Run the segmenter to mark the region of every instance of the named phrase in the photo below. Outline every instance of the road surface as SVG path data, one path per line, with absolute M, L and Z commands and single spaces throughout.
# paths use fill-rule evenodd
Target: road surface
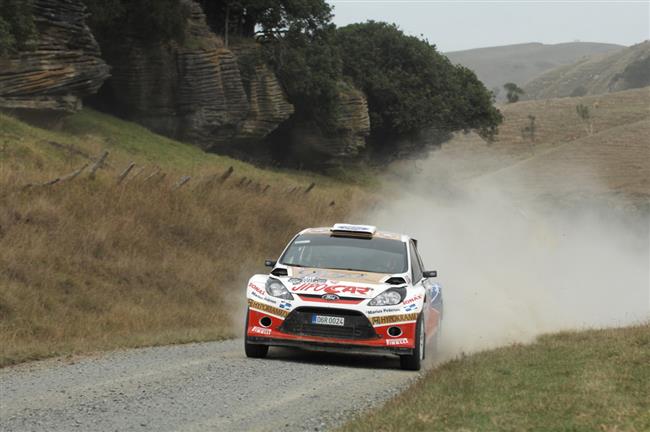
M 126 350 L 74 359 L 54 359 L 0 369 L 0 431 L 272 431 L 319 431 L 334 427 L 354 414 L 381 403 L 410 384 L 420 374 L 399 370 L 398 357 L 360 356 L 321 353 L 277 348 L 271 348 L 268 359 L 248 359 L 243 355 L 243 340 Z

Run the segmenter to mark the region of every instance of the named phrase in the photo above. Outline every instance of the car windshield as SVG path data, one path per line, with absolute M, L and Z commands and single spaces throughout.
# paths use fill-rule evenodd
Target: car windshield
M 318 268 L 361 271 L 380 273 L 402 273 L 408 271 L 407 260 L 406 244 L 401 241 L 382 238 L 366 238 L 346 237 L 312 234 L 304 234 L 296 237 L 281 258 L 280 263 L 285 265 Z

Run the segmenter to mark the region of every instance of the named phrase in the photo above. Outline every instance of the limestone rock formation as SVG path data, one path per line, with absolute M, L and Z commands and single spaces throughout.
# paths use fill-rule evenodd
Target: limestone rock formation
M 81 108 L 81 98 L 97 92 L 109 74 L 109 68 L 100 56 L 99 47 L 85 22 L 86 9 L 80 0 L 34 0 L 33 7 L 34 19 L 37 31 L 34 49 L 4 58 L 0 58 L 0 109 L 27 115 L 46 113 L 51 114 L 65 114 L 75 112 Z
M 191 12 L 183 44 L 171 43 L 146 44 L 140 41 L 132 40 L 108 53 L 108 62 L 113 66 L 112 77 L 108 83 L 110 96 L 117 104 L 116 108 L 130 118 L 161 134 L 194 143 L 206 150 L 225 150 L 236 147 L 242 142 L 261 140 L 293 113 L 293 107 L 287 100 L 276 77 L 261 60 L 256 61 L 248 72 L 244 73 L 238 61 L 240 56 L 245 55 L 255 60 L 256 56 L 247 54 L 259 49 L 253 42 L 246 46 L 226 48 L 220 38 L 210 31 L 205 16 L 197 2 L 186 0 Z

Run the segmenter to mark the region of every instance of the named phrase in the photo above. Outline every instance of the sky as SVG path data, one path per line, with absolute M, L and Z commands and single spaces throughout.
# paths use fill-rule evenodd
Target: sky
M 650 38 L 650 0 L 634 1 L 529 1 L 525 0 L 497 1 L 374 0 L 327 0 L 334 8 L 334 22 L 339 26 L 370 20 L 393 22 L 408 34 L 425 37 L 442 52 L 529 42 L 539 42 L 548 44 L 577 41 L 614 43 L 628 46 Z

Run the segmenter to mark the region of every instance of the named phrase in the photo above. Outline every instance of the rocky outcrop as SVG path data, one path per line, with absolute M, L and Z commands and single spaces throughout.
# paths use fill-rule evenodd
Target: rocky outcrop
M 18 53 L 7 58 L 0 58 L 0 109 L 27 115 L 46 113 L 49 117 L 53 113 L 65 114 L 75 112 L 81 108 L 81 98 L 97 92 L 109 74 L 109 68 L 101 58 L 99 47 L 85 22 L 86 13 L 85 6 L 78 0 L 33 0 L 33 11 L 37 34 L 33 50 Z
M 339 103 L 332 131 L 325 133 L 313 125 L 297 124 L 291 132 L 291 138 L 293 150 L 300 155 L 312 153 L 321 157 L 327 163 L 331 162 L 335 163 L 339 160 L 352 158 L 360 154 L 366 145 L 366 138 L 370 132 L 370 123 L 367 102 L 364 94 L 360 91 L 342 84 L 342 88 L 339 93 Z
M 225 47 L 221 39 L 211 32 L 206 23 L 205 16 L 197 3 L 186 0 L 191 12 L 183 44 L 172 43 L 151 45 L 137 40 L 131 40 L 108 55 L 108 61 L 113 66 L 112 77 L 108 83 L 110 98 L 117 103 L 117 109 L 130 118 L 162 134 L 194 143 L 206 150 L 226 150 L 247 141 L 259 141 L 293 113 L 293 107 L 287 100 L 275 76 L 256 55 L 245 55 L 255 61 L 248 71 L 242 71 L 238 57 L 259 49 L 254 43 L 229 49 Z

